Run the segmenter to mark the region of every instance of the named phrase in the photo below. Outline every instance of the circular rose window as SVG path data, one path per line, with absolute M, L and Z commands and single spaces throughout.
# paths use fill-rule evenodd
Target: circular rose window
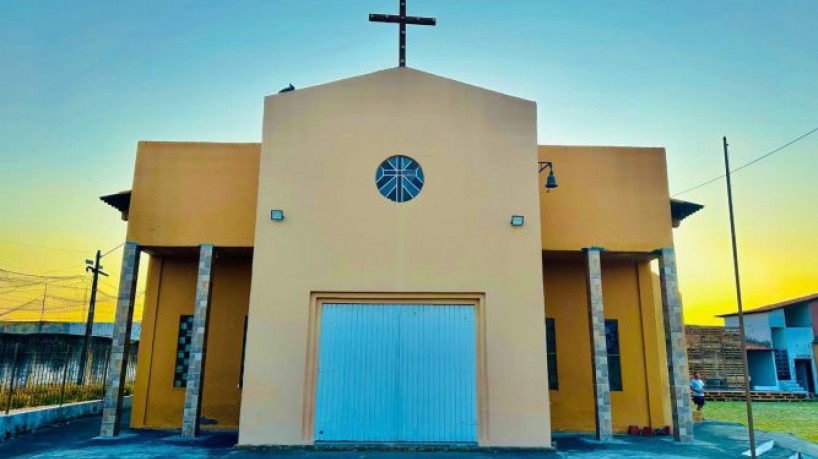
M 378 168 L 376 174 L 376 185 L 380 193 L 386 198 L 399 203 L 409 201 L 418 196 L 422 189 L 424 184 L 424 175 L 423 170 L 418 162 L 407 156 L 401 155 L 395 155 L 382 162 Z

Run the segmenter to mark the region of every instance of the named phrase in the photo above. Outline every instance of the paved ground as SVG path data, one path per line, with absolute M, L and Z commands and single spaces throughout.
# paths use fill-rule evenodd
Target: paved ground
M 117 459 L 179 457 L 186 459 L 200 459 L 220 457 L 235 459 L 273 457 L 281 459 L 401 459 L 420 456 L 424 459 L 530 459 L 545 457 L 564 458 L 617 458 L 621 457 L 640 458 L 702 458 L 741 457 L 741 452 L 746 450 L 746 429 L 736 424 L 709 422 L 697 426 L 695 444 L 680 446 L 665 438 L 645 438 L 619 437 L 610 444 L 598 445 L 587 436 L 556 435 L 557 452 L 550 453 L 535 451 L 424 452 L 368 451 L 285 451 L 265 452 L 236 450 L 232 448 L 237 438 L 235 433 L 206 434 L 202 440 L 189 443 L 174 440 L 176 432 L 127 431 L 127 438 L 112 440 L 93 440 L 99 429 L 99 417 L 85 419 L 27 434 L 0 444 L 0 457 L 41 458 L 69 457 L 78 459 L 91 458 L 113 458 Z M 777 446 L 761 458 L 789 458 L 797 451 L 818 458 L 818 445 L 787 435 L 758 432 L 759 441 L 775 439 Z

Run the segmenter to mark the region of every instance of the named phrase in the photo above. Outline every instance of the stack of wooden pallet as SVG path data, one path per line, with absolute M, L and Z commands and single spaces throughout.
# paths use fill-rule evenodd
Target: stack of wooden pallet
M 689 325 L 685 327 L 688 351 L 689 368 L 691 375 L 696 370 L 706 382 L 707 389 L 728 390 L 739 390 L 743 388 L 742 367 L 740 336 L 737 328 L 728 328 L 717 326 L 697 326 Z

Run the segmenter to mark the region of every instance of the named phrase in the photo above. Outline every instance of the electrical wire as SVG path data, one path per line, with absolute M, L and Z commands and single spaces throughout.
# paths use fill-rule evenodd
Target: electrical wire
M 122 243 L 111 249 L 101 255 L 101 258 L 104 257 L 114 251 L 121 247 L 126 243 L 124 242 L 122 242 Z
M 85 281 L 85 276 L 80 275 L 64 276 L 42 275 L 26 273 L 0 268 L 0 280 L 7 280 L 3 278 L 15 276 L 37 279 L 33 282 L 39 282 L 44 279 L 52 281 L 61 281 L 74 280 L 81 282 Z
M 818 132 L 818 127 L 816 127 L 804 134 L 771 151 L 764 154 L 730 171 L 731 175 L 781 151 L 807 137 L 817 132 Z M 725 173 L 714 178 L 702 183 L 679 192 L 672 195 L 674 197 L 690 192 L 715 182 L 726 177 Z
M 4 244 L 21 246 L 39 249 L 46 250 L 59 251 L 77 253 L 87 253 L 87 251 L 82 250 L 61 248 L 55 247 L 43 246 L 32 244 L 13 241 L 5 240 L 0 240 L 0 244 Z

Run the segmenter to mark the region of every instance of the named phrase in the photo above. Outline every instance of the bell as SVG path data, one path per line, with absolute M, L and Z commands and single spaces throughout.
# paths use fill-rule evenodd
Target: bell
M 547 190 L 553 189 L 558 187 L 558 185 L 555 177 L 553 171 L 549 171 L 549 174 L 546 181 L 545 188 Z

